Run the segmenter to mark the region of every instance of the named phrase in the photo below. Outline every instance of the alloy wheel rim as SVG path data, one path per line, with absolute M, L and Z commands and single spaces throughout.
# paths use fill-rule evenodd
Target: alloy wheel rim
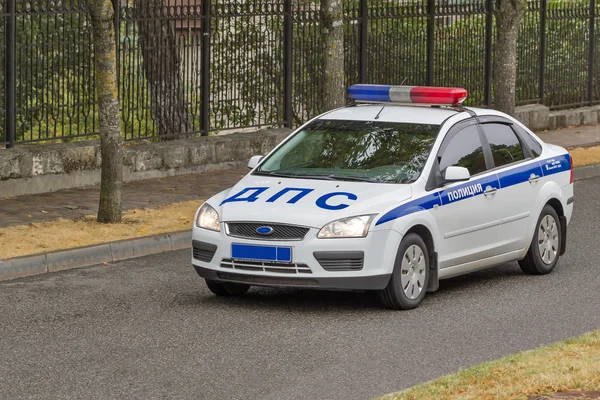
M 545 264 L 548 265 L 552 264 L 556 259 L 558 252 L 559 242 L 558 227 L 555 219 L 550 215 L 545 215 L 541 221 L 538 230 L 538 248 L 540 257 Z
M 424 253 L 418 245 L 411 245 L 406 250 L 402 258 L 401 269 L 401 282 L 403 291 L 407 298 L 413 300 L 417 298 L 420 295 L 424 288 L 426 269 L 426 265 Z

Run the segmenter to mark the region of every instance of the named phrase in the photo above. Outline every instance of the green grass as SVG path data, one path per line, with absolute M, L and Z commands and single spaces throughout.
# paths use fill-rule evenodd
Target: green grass
M 532 395 L 551 394 L 556 392 L 574 390 L 600 390 L 600 330 L 533 350 L 515 354 L 495 361 L 484 363 L 398 393 L 388 395 L 381 398 L 382 400 L 473 399 L 481 400 L 492 399 L 525 399 Z

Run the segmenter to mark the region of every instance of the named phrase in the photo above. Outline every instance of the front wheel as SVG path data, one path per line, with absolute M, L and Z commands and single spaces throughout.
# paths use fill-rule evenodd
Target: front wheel
M 520 267 L 525 273 L 535 275 L 542 275 L 550 273 L 555 267 L 559 258 L 561 247 L 562 233 L 560 224 L 560 220 L 554 208 L 547 204 L 543 209 L 538 220 L 531 244 L 527 254 L 525 258 L 519 262 Z
M 383 304 L 388 308 L 400 310 L 404 310 L 416 308 L 421 302 L 425 296 L 429 278 L 429 259 L 428 250 L 422 238 L 416 234 L 412 233 L 404 237 L 400 245 L 396 258 L 392 275 L 386 288 L 379 292 L 379 296 Z
M 230 297 L 240 296 L 246 293 L 249 289 L 250 285 L 241 284 L 235 283 L 223 282 L 219 282 L 207 279 L 205 279 L 207 286 L 212 293 L 218 296 L 232 296 Z

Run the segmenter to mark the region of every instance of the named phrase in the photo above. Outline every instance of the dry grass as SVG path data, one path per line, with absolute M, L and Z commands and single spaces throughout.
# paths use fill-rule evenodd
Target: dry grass
M 195 212 L 202 201 L 198 200 L 172 204 L 150 209 L 138 209 L 125 211 L 122 223 L 114 225 L 97 224 L 93 215 L 76 221 L 61 219 L 55 221 L 43 222 L 5 228 L 0 228 L 0 241 L 4 244 L 0 248 L 0 260 L 34 254 L 46 253 L 59 250 L 157 234 L 190 229 Z M 600 146 L 585 148 L 574 148 L 569 150 L 573 158 L 574 165 L 579 166 L 600 163 Z
M 184 202 L 148 209 L 135 209 L 124 212 L 122 223 L 112 225 L 96 223 L 94 215 L 76 220 L 59 219 L 52 221 L 0 228 L 0 260 L 22 256 L 50 252 L 68 248 L 72 248 L 164 233 L 191 229 L 195 213 L 202 200 Z
M 569 149 L 570 154 L 571 154 L 573 159 L 573 163 L 575 167 L 594 164 L 600 163 L 600 146 L 595 146 L 593 147 L 586 147 L 584 148 L 580 147 Z
M 570 390 L 600 390 L 600 331 L 595 331 L 581 337 L 509 356 L 499 360 L 482 364 L 413 388 L 407 391 L 385 396 L 385 400 L 472 399 L 483 400 L 490 399 L 526 399 L 529 395 L 547 394 Z

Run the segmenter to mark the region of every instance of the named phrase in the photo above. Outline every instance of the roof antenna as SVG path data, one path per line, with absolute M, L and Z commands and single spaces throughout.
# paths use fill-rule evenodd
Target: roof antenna
M 381 113 L 385 107 L 385 105 L 384 105 L 375 117 L 375 118 L 373 119 L 378 120 Z M 405 78 L 400 85 L 400 86 L 405 85 L 403 84 L 407 81 L 408 77 L 409 76 L 405 77 Z

